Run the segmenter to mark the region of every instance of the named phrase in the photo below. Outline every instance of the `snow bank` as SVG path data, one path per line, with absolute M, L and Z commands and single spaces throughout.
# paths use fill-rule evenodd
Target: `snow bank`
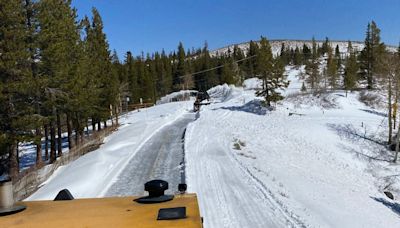
M 262 89 L 262 80 L 261 80 L 257 78 L 251 78 L 244 80 L 242 84 L 244 89 L 247 90 L 253 90 Z
M 187 100 L 191 99 L 189 98 L 191 97 L 195 97 L 197 92 L 196 90 L 181 90 L 183 91 L 174 92 L 163 97 L 158 101 L 157 100 L 157 104 L 161 104 L 173 102 Z
M 207 91 L 207 92 L 212 100 L 219 102 L 223 102 L 228 100 L 234 97 L 239 93 L 239 89 L 232 85 L 222 84 L 224 85 L 219 85 L 212 88 Z
M 114 133 L 106 138 L 103 145 L 97 150 L 87 154 L 67 165 L 59 168 L 43 185 L 40 189 L 25 200 L 52 200 L 60 190 L 67 188 L 75 198 L 102 197 L 113 183 L 129 161 L 146 141 L 160 129 L 164 126 L 172 122 L 184 114 L 191 106 L 191 102 L 175 102 L 156 106 L 138 111 L 131 112 L 120 119 L 120 126 L 117 132 Z

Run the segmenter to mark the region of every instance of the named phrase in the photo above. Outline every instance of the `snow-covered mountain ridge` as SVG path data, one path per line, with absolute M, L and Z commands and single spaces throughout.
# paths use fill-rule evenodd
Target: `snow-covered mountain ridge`
M 282 43 L 286 46 L 284 47 L 291 49 L 291 48 L 295 49 L 297 47 L 302 48 L 304 44 L 311 48 L 312 46 L 312 40 L 292 40 L 286 39 L 288 40 L 269 40 L 274 55 L 280 54 L 281 47 Z M 210 51 L 210 55 L 214 56 L 215 55 L 220 55 L 228 52 L 229 48 L 232 52 L 235 45 L 236 45 L 242 50 L 246 53 L 249 47 L 249 42 L 245 42 L 243 43 L 230 45 Z M 338 44 L 340 53 L 347 53 L 348 41 L 339 41 L 332 40 L 330 43 L 331 47 L 335 48 Z M 364 42 L 356 41 L 351 41 L 353 47 L 356 51 L 360 51 L 365 47 Z M 395 52 L 397 51 L 397 47 L 389 45 L 387 45 L 388 51 Z M 326 41 L 322 40 L 316 40 L 317 46 L 321 46 Z M 258 43 L 260 41 L 254 41 Z

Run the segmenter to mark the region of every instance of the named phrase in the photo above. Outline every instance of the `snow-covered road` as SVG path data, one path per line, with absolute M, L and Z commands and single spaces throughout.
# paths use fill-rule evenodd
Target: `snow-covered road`
M 103 197 L 108 191 L 117 177 L 121 176 L 130 161 L 140 152 L 142 147 L 146 147 L 149 142 L 156 140 L 156 135 L 165 127 L 170 125 L 187 114 L 187 108 L 191 107 L 192 102 L 175 102 L 156 106 L 139 111 L 131 112 L 121 118 L 120 123 L 121 125 L 116 132 L 106 138 L 103 145 L 98 149 L 81 157 L 75 161 L 67 165 L 59 167 L 53 175 L 32 195 L 25 200 L 52 200 L 60 190 L 68 188 L 75 198 L 82 198 Z M 143 188 L 144 181 L 137 187 Z M 183 135 L 179 135 L 179 139 Z
M 193 190 L 199 195 L 202 216 L 204 217 L 204 227 L 301 227 L 302 223 L 278 204 L 266 187 L 241 166 L 228 149 L 231 145 L 226 145 L 222 137 L 215 137 L 215 132 L 222 132 L 218 130 L 218 125 L 209 125 L 206 127 L 198 127 L 203 123 L 199 122 L 195 122 L 187 129 L 187 137 L 186 146 L 191 148 L 187 159 L 188 185 L 189 191 Z M 204 136 L 201 141 L 191 136 L 200 135 Z M 227 111 L 225 116 L 220 116 L 219 119 L 226 119 L 230 115 Z
M 188 113 L 171 124 L 164 127 L 151 138 L 147 142 L 135 155 L 129 162 L 125 168 L 117 178 L 106 194 L 106 196 L 126 196 L 135 195 L 139 196 L 145 194 L 143 184 L 150 180 L 159 179 L 166 180 L 169 184 L 169 188 L 165 193 L 172 194 L 176 193 L 178 184 L 182 182 L 182 164 L 184 156 L 183 152 L 183 135 L 187 125 L 194 120 L 194 114 Z

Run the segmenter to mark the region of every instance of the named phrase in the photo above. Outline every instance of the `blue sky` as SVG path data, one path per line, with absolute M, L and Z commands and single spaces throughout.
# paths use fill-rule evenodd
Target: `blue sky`
M 327 35 L 330 39 L 351 40 L 363 40 L 368 21 L 375 20 L 381 30 L 381 37 L 386 44 L 397 45 L 400 40 L 400 0 L 263 0 L 122 0 L 73 0 L 73 6 L 77 8 L 79 16 L 90 15 L 93 6 L 99 10 L 103 19 L 107 36 L 111 49 L 116 49 L 120 56 L 130 49 L 137 56 L 141 51 L 148 52 L 160 51 L 163 47 L 167 52 L 176 49 L 178 42 L 182 41 L 185 48 L 200 47 L 207 41 L 210 49 L 221 47 L 250 40 L 257 40 L 262 34 L 270 39 L 309 39 L 314 36 L 318 39 L 324 39 Z

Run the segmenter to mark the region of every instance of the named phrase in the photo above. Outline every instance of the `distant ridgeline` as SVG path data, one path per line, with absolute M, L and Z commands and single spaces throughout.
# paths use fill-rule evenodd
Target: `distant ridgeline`
M 302 40 L 280 39 L 275 39 L 273 40 L 269 40 L 273 54 L 276 55 L 280 55 L 282 46 L 282 44 L 289 49 L 302 48 L 304 44 L 311 48 L 312 48 L 312 40 Z M 230 45 L 210 51 L 210 55 L 214 56 L 215 55 L 219 55 L 223 54 L 228 53 L 228 49 L 233 50 L 236 45 L 238 47 L 246 53 L 249 48 L 250 41 L 244 42 L 238 44 L 234 44 Z M 330 40 L 329 42 L 331 47 L 334 48 L 338 45 L 340 53 L 348 53 L 348 41 L 344 41 Z M 363 50 L 366 44 L 362 41 L 351 41 L 353 49 L 359 52 Z M 391 52 L 397 52 L 397 47 L 389 45 L 386 45 L 387 50 Z M 318 46 L 322 46 L 325 40 L 314 40 Z M 259 40 L 254 42 L 259 43 Z

